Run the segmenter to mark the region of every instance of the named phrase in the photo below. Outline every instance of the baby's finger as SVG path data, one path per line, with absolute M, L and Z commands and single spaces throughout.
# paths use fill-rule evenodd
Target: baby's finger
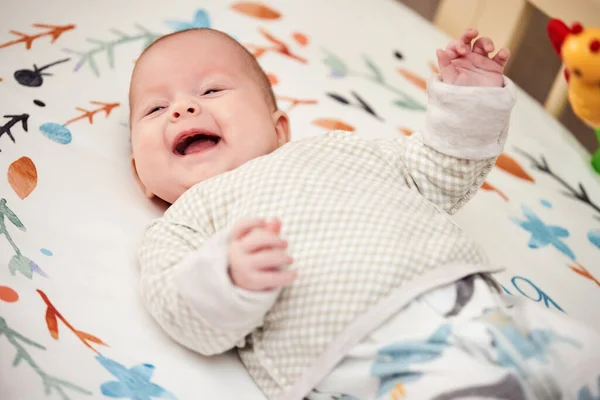
M 248 262 L 252 269 L 266 269 L 277 268 L 289 265 L 293 263 L 293 258 L 288 255 L 283 249 L 273 249 L 271 250 L 266 250 L 260 251 L 249 256 Z
M 274 218 L 272 219 L 267 221 L 265 229 L 276 234 L 279 234 L 281 230 L 281 222 L 278 218 Z
M 450 65 L 452 60 L 450 56 L 446 51 L 437 48 L 436 53 L 440 69 L 442 69 Z
M 507 48 L 503 48 L 498 51 L 498 53 L 491 60 L 495 62 L 502 67 L 504 67 L 508 61 L 510 57 L 510 52 Z
M 470 28 L 472 29 L 467 29 L 460 38 L 460 41 L 466 45 L 470 45 L 471 41 L 477 37 L 479 33 L 477 29 Z
M 257 286 L 256 290 L 270 290 L 282 287 L 286 287 L 291 285 L 298 276 L 297 272 L 292 270 L 270 270 L 268 271 L 260 271 L 252 280 L 253 284 Z
M 493 52 L 494 50 L 494 46 L 493 42 L 490 38 L 486 37 L 481 37 L 477 39 L 473 45 L 473 52 L 487 57 L 489 53 Z
M 466 55 L 468 51 L 467 45 L 460 41 L 455 41 L 457 40 L 453 41 L 447 46 L 447 50 L 448 50 L 453 53 L 448 53 L 451 54 L 455 54 L 455 56 L 450 58 L 456 58 L 460 56 Z
M 283 249 L 287 247 L 287 242 L 279 237 L 278 235 L 265 229 L 255 229 L 240 240 L 240 247 L 247 253 L 253 253 L 264 249 L 277 248 Z
M 244 237 L 247 233 L 256 228 L 260 228 L 265 226 L 265 221 L 261 218 L 245 218 L 247 219 L 242 219 L 236 223 L 233 229 L 232 234 L 232 239 L 236 240 Z

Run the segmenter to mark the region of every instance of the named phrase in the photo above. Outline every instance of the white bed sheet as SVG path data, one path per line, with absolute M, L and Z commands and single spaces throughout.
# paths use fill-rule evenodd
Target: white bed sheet
M 208 25 L 226 31 L 245 44 L 271 47 L 266 31 L 285 43 L 295 58 L 269 49 L 259 57 L 260 64 L 279 81 L 274 87 L 280 106 L 290 112 L 293 140 L 323 133 L 325 123 L 345 126 L 366 137 L 393 137 L 424 126 L 424 112 L 417 107 L 427 104 L 422 81 L 431 75 L 436 50 L 449 40 L 426 21 L 393 0 L 267 1 L 269 19 L 251 17 L 244 2 L 208 0 L 202 1 L 153 2 L 106 0 L 97 3 L 66 0 L 41 5 L 37 0 L 5 0 L 0 7 L 0 173 L 0 215 L 0 280 L 0 397 L 7 400 L 100 398 L 263 399 L 233 353 L 208 359 L 181 348 L 161 332 L 142 307 L 137 292 L 136 245 L 146 224 L 162 210 L 144 199 L 132 175 L 129 160 L 127 90 L 131 69 L 146 40 L 175 30 Z M 480 240 L 494 262 L 509 267 L 500 277 L 506 291 L 570 314 L 600 330 L 600 181 L 589 166 L 589 158 L 572 136 L 522 91 L 514 111 L 506 153 L 487 181 L 500 192 L 483 190 L 456 218 L 461 227 Z M 373 113 L 359 106 L 359 98 L 368 104 Z M 537 170 L 522 150 L 539 162 Z M 40 67 L 69 58 L 39 71 Z M 62 33 L 51 26 L 63 26 Z M 289 98 L 306 101 L 295 104 Z M 34 164 L 36 179 L 31 177 Z

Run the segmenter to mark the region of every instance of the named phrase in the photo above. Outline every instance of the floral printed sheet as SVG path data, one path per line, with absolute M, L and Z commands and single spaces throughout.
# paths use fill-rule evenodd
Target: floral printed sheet
M 5 1 L 0 12 L 0 334 L 0 396 L 3 400 L 32 399 L 195 399 L 263 398 L 233 353 L 207 359 L 174 344 L 147 315 L 138 298 L 135 247 L 146 224 L 163 210 L 143 197 L 132 175 L 129 157 L 127 87 L 133 64 L 143 48 L 160 35 L 193 27 L 212 27 L 228 32 L 252 51 L 268 74 L 281 107 L 291 114 L 293 140 L 320 134 L 329 129 L 346 129 L 371 138 L 407 135 L 424 127 L 426 79 L 436 72 L 435 51 L 450 39 L 394 0 L 358 1 L 304 1 L 268 0 L 264 3 L 229 0 L 157 2 L 106 0 L 95 2 L 67 0 L 45 4 L 35 0 Z M 522 91 L 513 114 L 509 144 L 479 194 L 455 217 L 460 225 L 483 244 L 493 261 L 509 268 L 499 277 L 508 295 L 522 296 L 600 328 L 600 179 L 590 169 L 589 158 L 570 134 Z

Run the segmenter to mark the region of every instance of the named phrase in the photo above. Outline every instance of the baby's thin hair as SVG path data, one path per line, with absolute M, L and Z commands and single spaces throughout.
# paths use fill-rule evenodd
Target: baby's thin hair
M 266 74 L 254 56 L 242 45 L 236 40 L 225 32 L 209 28 L 193 28 L 175 32 L 159 37 L 148 46 L 142 53 L 138 59 L 138 61 L 142 58 L 145 53 L 158 43 L 168 38 L 178 35 L 193 32 L 211 34 L 217 35 L 229 41 L 241 50 L 246 65 L 251 72 L 252 76 L 260 86 L 269 104 L 274 111 L 278 110 L 276 99 L 270 82 Z

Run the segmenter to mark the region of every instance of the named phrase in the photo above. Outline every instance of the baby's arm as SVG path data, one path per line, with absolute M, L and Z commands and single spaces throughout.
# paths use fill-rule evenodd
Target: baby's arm
M 292 280 L 293 272 L 258 276 L 249 270 L 256 260 L 246 255 L 246 250 L 261 257 L 255 246 L 284 248 L 267 235 L 250 235 L 260 220 L 250 220 L 240 221 L 231 232 L 221 232 L 211 236 L 186 224 L 181 224 L 168 217 L 162 217 L 148 229 L 140 251 L 141 279 L 141 294 L 146 307 L 162 328 L 176 341 L 186 347 L 205 355 L 219 354 L 238 346 L 243 346 L 247 335 L 263 323 L 264 316 L 274 303 L 279 293 L 279 289 L 267 290 L 265 285 L 276 288 Z M 250 276 L 249 285 L 257 291 L 249 291 L 233 285 L 229 268 L 231 261 L 242 266 L 234 269 L 242 274 L 241 279 L 245 284 Z M 281 257 L 277 252 L 267 253 L 259 262 Z M 282 263 L 290 261 L 286 258 Z
M 508 49 L 501 49 L 494 58 L 488 58 L 488 53 L 493 51 L 493 42 L 488 38 L 480 38 L 471 47 L 470 43 L 477 35 L 477 30 L 469 30 L 458 40 L 451 42 L 446 49 L 437 52 L 441 72 L 439 76 L 430 81 L 428 87 L 428 105 L 425 131 L 412 135 L 402 149 L 401 162 L 407 184 L 448 213 L 453 213 L 465 204 L 479 188 L 502 151 L 507 136 L 511 111 L 515 101 L 515 88 L 513 83 L 503 76 L 503 68 L 509 56 Z

